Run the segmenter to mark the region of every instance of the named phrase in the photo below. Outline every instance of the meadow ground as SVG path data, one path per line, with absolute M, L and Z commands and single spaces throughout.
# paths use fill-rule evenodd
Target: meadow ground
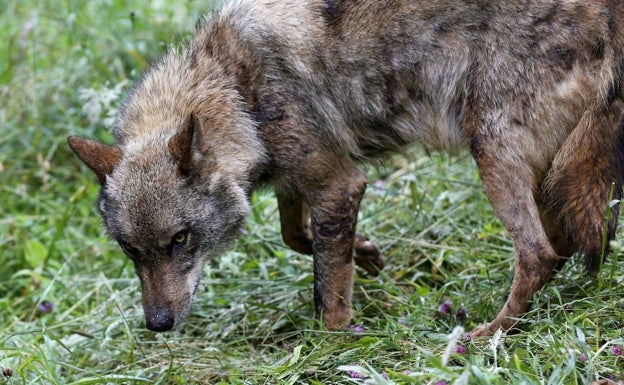
M 312 319 L 312 260 L 288 250 L 280 240 L 276 204 L 270 192 L 253 195 L 253 210 L 243 235 L 232 250 L 207 265 L 194 307 L 186 322 L 173 333 L 155 334 L 145 330 L 138 281 L 128 260 L 101 231 L 94 203 L 98 187 L 95 179 L 66 148 L 65 137 L 72 133 L 111 142 L 110 129 L 118 103 L 138 75 L 173 42 L 179 42 L 192 31 L 201 14 L 213 7 L 211 2 L 173 1 L 67 0 L 54 2 L 0 0 L 0 149 L 0 363 L 2 384 L 66 384 L 133 383 L 329 384 L 584 384 L 601 377 L 624 381 L 624 284 L 624 255 L 622 242 L 596 278 L 589 278 L 578 264 L 569 263 L 536 298 L 520 333 L 468 341 L 463 332 L 494 316 L 506 298 L 512 275 L 512 248 L 506 233 L 488 205 L 469 155 L 453 157 L 411 151 L 408 157 L 395 157 L 383 167 L 369 169 L 370 183 L 360 216 L 359 229 L 379 243 L 386 256 L 387 268 L 375 279 L 359 272 L 355 290 L 356 319 L 349 331 L 323 332 Z

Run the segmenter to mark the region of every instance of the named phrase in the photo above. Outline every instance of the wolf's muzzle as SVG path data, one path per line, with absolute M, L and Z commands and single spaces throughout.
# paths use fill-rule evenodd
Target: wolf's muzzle
M 146 309 L 145 313 L 146 325 L 147 329 L 157 332 L 163 332 L 168 331 L 172 329 L 175 323 L 175 318 L 173 314 L 167 309 L 161 308 L 156 308 L 152 309 Z

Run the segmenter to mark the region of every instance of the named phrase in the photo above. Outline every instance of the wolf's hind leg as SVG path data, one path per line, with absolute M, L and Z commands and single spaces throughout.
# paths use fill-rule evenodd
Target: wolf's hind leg
M 524 155 L 510 153 L 514 149 L 521 150 L 512 144 L 499 142 L 503 139 L 485 135 L 477 135 L 472 141 L 472 152 L 477 162 L 488 198 L 497 215 L 511 236 L 515 252 L 513 281 L 508 299 L 493 321 L 472 331 L 473 335 L 489 335 L 500 329 L 507 330 L 513 327 L 517 321 L 528 309 L 533 296 L 550 278 L 559 261 L 559 256 L 553 248 L 540 219 L 540 214 L 534 196 L 534 187 L 538 183 L 528 161 L 518 162 Z
M 310 228 L 310 213 L 309 208 L 302 198 L 296 194 L 290 193 L 276 193 L 280 215 L 282 236 L 284 243 L 297 252 L 309 255 L 313 253 L 312 244 L 312 232 Z M 382 253 L 378 246 L 360 233 L 356 233 L 353 248 L 353 255 L 355 263 L 366 271 L 370 275 L 376 276 L 384 266 L 384 258 Z
M 543 210 L 540 204 L 540 218 L 543 226 L 551 245 L 556 253 L 561 257 L 554 271 L 559 271 L 577 250 L 577 246 L 568 234 L 567 234 L 564 226 L 558 218 L 556 213 L 552 210 Z

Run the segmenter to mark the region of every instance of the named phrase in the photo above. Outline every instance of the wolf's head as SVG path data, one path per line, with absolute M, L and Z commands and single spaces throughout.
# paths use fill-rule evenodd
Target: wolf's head
M 240 232 L 249 209 L 247 188 L 222 165 L 202 138 L 202 122 L 190 113 L 183 121 L 170 123 L 176 127 L 127 140 L 117 148 L 74 136 L 68 138 L 69 146 L 77 155 L 97 176 L 102 186 L 98 204 L 103 226 L 118 243 L 133 262 L 142 285 L 143 303 L 147 328 L 154 331 L 167 331 L 182 320 L 189 309 L 201 275 L 203 263 L 229 245 Z M 163 132 L 175 133 L 168 138 Z

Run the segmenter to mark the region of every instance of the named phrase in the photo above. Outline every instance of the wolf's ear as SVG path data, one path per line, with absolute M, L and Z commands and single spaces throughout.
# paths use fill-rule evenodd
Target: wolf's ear
M 168 148 L 172 157 L 178 162 L 178 167 L 180 174 L 186 177 L 190 176 L 192 168 L 193 152 L 193 144 L 195 136 L 201 133 L 202 127 L 201 121 L 194 113 L 190 113 L 180 127 L 175 135 L 168 141 Z
M 121 150 L 115 147 L 107 145 L 91 140 L 75 136 L 68 136 L 67 141 L 70 148 L 96 175 L 101 185 L 105 184 L 106 176 L 112 174 L 113 170 L 121 160 L 122 154 Z

